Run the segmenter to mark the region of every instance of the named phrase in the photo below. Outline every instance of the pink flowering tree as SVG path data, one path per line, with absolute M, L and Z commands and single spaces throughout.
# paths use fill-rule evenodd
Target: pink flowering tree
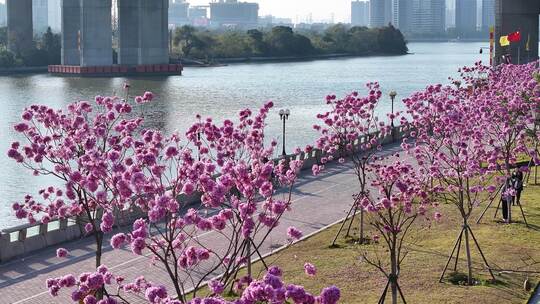
M 326 287 L 317 295 L 313 295 L 302 286 L 291 284 L 287 284 L 282 280 L 282 270 L 275 266 L 270 267 L 265 275 L 261 278 L 250 282 L 235 300 L 226 300 L 217 294 L 202 298 L 197 296 L 187 302 L 176 298 L 170 293 L 165 286 L 148 281 L 143 276 L 131 281 L 127 281 L 121 276 L 113 274 L 107 267 L 102 265 L 94 273 L 84 273 L 77 277 L 71 275 L 47 280 L 47 284 L 57 291 L 63 288 L 72 289 L 72 299 L 76 302 L 87 304 L 147 303 L 152 304 L 200 304 L 204 303 L 219 304 L 250 304 L 254 303 L 281 304 L 291 303 L 302 304 L 337 304 L 340 298 L 340 290 L 334 286 Z M 93 294 L 97 289 L 106 291 L 105 297 L 99 301 Z M 214 289 L 222 289 L 222 287 L 214 286 Z
M 315 125 L 314 129 L 320 132 L 321 136 L 317 141 L 316 147 L 322 150 L 325 155 L 321 160 L 323 165 L 328 161 L 337 158 L 342 164 L 347 159 L 351 159 L 358 182 L 358 193 L 352 206 L 347 215 L 347 220 L 352 213 L 352 219 L 347 232 L 348 237 L 356 212 L 360 209 L 359 243 L 365 242 L 364 231 L 364 210 L 358 206 L 358 202 L 368 195 L 368 164 L 374 160 L 385 136 L 392 131 L 390 126 L 386 125 L 374 114 L 382 94 L 378 83 L 367 83 L 368 96 L 361 96 L 358 92 L 354 92 L 342 99 L 338 99 L 334 96 L 327 96 L 327 104 L 332 108 L 327 112 L 316 116 L 322 121 L 322 125 Z M 316 175 L 323 167 L 319 165 L 314 165 L 313 171 Z M 344 221 L 332 244 L 333 246 L 346 221 Z M 396 118 L 397 114 L 389 114 L 392 120 Z M 365 142 L 360 142 L 360 138 L 366 138 Z
M 96 267 L 101 266 L 101 260 L 104 234 L 112 230 L 118 212 L 129 208 L 133 192 L 125 183 L 123 178 L 126 168 L 123 163 L 129 162 L 133 153 L 133 139 L 142 122 L 141 118 L 132 115 L 132 106 L 125 100 L 115 97 L 105 97 L 97 96 L 94 103 L 82 101 L 69 105 L 66 111 L 53 109 L 46 106 L 33 105 L 25 110 L 22 115 L 22 121 L 13 127 L 25 139 L 21 142 L 14 142 L 7 155 L 32 172 L 36 176 L 54 176 L 60 186 L 52 185 L 39 191 L 39 197 L 27 195 L 23 202 L 14 203 L 13 208 L 17 217 L 33 223 L 38 220 L 45 224 L 54 219 L 66 219 L 75 220 L 87 234 L 94 234 L 96 248 L 95 261 Z M 141 103 L 151 101 L 153 96 L 149 91 L 142 97 L 136 97 Z M 60 250 L 60 255 L 67 255 L 62 253 L 66 250 Z
M 454 204 L 462 220 L 460 232 L 446 265 L 440 280 L 442 280 L 450 262 L 456 252 L 454 270 L 456 270 L 461 244 L 465 246 L 469 285 L 473 284 L 470 244 L 470 236 L 473 239 L 493 279 L 495 279 L 469 224 L 469 219 L 474 209 L 482 203 L 489 200 L 489 196 L 483 193 L 494 193 L 496 189 L 492 184 L 493 175 L 484 164 L 491 154 L 485 143 L 485 126 L 482 121 L 474 99 L 470 99 L 469 90 L 458 87 L 437 85 L 428 87 L 425 91 L 416 93 L 404 100 L 411 119 L 409 125 L 411 129 L 410 138 L 404 141 L 403 148 L 415 157 L 421 173 L 429 176 L 433 185 L 433 191 L 436 200 Z
M 407 254 L 404 244 L 410 240 L 410 232 L 419 226 L 415 224 L 420 217 L 426 219 L 428 223 L 431 217 L 427 216 L 432 203 L 428 188 L 429 187 L 428 176 L 415 170 L 412 165 L 391 158 L 369 164 L 372 170 L 372 179 L 371 186 L 379 191 L 364 197 L 360 203 L 363 209 L 367 212 L 369 224 L 374 228 L 376 235 L 374 239 L 379 240 L 380 246 L 375 246 L 374 250 L 376 254 L 366 252 L 363 256 L 363 260 L 381 271 L 387 279 L 387 284 L 378 303 L 384 302 L 388 291 L 390 291 L 393 304 L 398 303 L 398 292 L 404 303 L 406 303 L 404 295 L 399 284 L 399 278 L 401 271 L 401 265 Z M 435 213 L 435 218 L 439 218 L 441 214 Z
M 133 283 L 125 284 L 123 278 L 114 276 L 102 267 L 95 274 L 82 273 L 76 282 L 67 284 L 63 278 L 50 279 L 47 285 L 52 294 L 58 294 L 58 290 L 65 287 L 76 288 L 71 297 L 75 301 L 93 302 L 97 290 L 103 290 L 104 299 L 113 303 L 118 300 L 129 303 L 131 295 L 143 295 L 151 303 L 188 303 L 187 294 L 193 290 L 192 296 L 197 297 L 198 289 L 206 283 L 211 291 L 210 298 L 223 303 L 229 303 L 218 298 L 229 285 L 241 295 L 240 300 L 259 301 L 263 303 L 283 303 L 288 299 L 296 303 L 336 303 L 339 298 L 339 290 L 334 287 L 324 290 L 319 297 L 312 296 L 300 286 L 292 285 L 286 286 L 276 281 L 278 291 L 270 293 L 265 280 L 279 280 L 270 268 L 263 281 L 254 280 L 249 272 L 250 260 L 257 255 L 267 266 L 259 250 L 284 213 L 291 208 L 291 191 L 302 163 L 298 161 L 272 161 L 273 150 L 276 145 L 273 140 L 266 144 L 264 132 L 265 120 L 273 103 L 268 103 L 255 114 L 248 110 L 241 111 L 236 123 L 228 119 L 218 126 L 210 119 L 200 119 L 188 131 L 183 142 L 178 135 L 166 137 L 156 130 L 142 130 L 140 139 L 133 139 L 133 154 L 121 178 L 134 195 L 133 204 L 146 213 L 147 217 L 134 221 L 132 232 L 115 234 L 111 239 L 111 246 L 116 249 L 128 244 L 135 255 L 149 254 L 152 260 L 161 265 L 170 278 L 168 282 L 152 283 L 141 277 Z M 201 201 L 201 206 L 188 205 L 187 197 L 199 194 Z M 303 235 L 297 228 L 288 227 L 289 238 L 298 239 Z M 239 269 L 248 265 L 248 277 L 237 278 Z M 314 275 L 314 267 L 308 265 L 309 273 Z M 212 239 L 204 239 L 207 234 L 215 234 Z M 73 282 L 74 275 L 68 275 L 68 281 Z M 180 210 L 192 206 L 186 213 Z
M 241 291 L 253 281 L 250 271 L 251 260 L 258 256 L 266 266 L 260 250 L 270 234 L 278 225 L 283 214 L 291 208 L 291 191 L 303 162 L 282 160 L 276 163 L 271 159 L 276 145 L 275 141 L 265 142 L 265 120 L 273 103 L 268 103 L 256 113 L 246 110 L 241 111 L 236 123 L 228 119 L 219 125 L 215 124 L 212 119 L 199 120 L 188 131 L 183 141 L 178 134 L 167 137 L 155 130 L 142 130 L 139 137 L 132 140 L 133 155 L 122 163 L 124 170 L 120 180 L 130 192 L 135 205 L 148 216 L 134 221 L 132 232 L 115 234 L 111 240 L 112 247 L 116 249 L 128 244 L 134 254 L 140 255 L 148 253 L 155 262 L 162 265 L 170 280 L 163 283 L 174 288 L 174 297 L 187 303 L 186 295 L 194 289 L 194 296 L 207 281 L 214 295 L 219 295 L 227 285 Z M 248 265 L 248 277 L 237 278 L 240 268 Z M 189 199 L 194 196 L 200 197 L 200 205 L 191 205 Z M 295 232 L 291 232 L 291 237 L 301 237 Z
M 533 75 L 537 72 L 536 63 L 525 65 L 516 66 L 512 65 L 501 65 L 496 70 L 479 65 L 471 68 L 464 68 L 461 73 L 477 75 L 481 70 L 485 76 L 481 78 L 483 81 L 478 85 L 478 77 L 465 77 L 467 85 L 474 88 L 469 91 L 470 99 L 475 101 L 481 114 L 482 121 L 485 126 L 484 131 L 486 145 L 490 147 L 487 162 L 491 169 L 500 171 L 501 175 L 507 178 L 511 177 L 511 171 L 517 164 L 519 157 L 531 157 L 540 164 L 537 151 L 538 139 L 535 129 L 537 111 L 539 104 L 535 97 L 535 89 L 538 84 Z M 517 202 L 526 224 L 527 224 L 521 204 Z M 510 205 L 508 210 L 512 210 Z
M 276 140 L 268 140 L 265 136 L 266 118 L 274 103 L 270 102 L 254 113 L 248 109 L 240 112 L 236 123 L 230 120 L 226 120 L 218 126 L 210 119 L 196 123 L 187 132 L 187 138 L 196 144 L 198 156 L 207 163 L 212 164 L 220 174 L 215 185 L 209 180 L 200 182 L 197 188 L 202 194 L 202 203 L 207 208 L 220 208 L 231 216 L 227 220 L 233 232 L 227 236 L 231 241 L 231 250 L 221 255 L 216 266 L 224 267 L 224 274 L 220 279 L 222 284 L 227 285 L 233 281 L 240 282 L 236 279 L 239 269 L 246 263 L 248 267 L 248 278 L 243 281 L 249 282 L 251 275 L 251 260 L 253 256 L 259 257 L 266 266 L 260 249 L 272 231 L 277 227 L 282 216 L 292 207 L 292 190 L 302 165 L 301 161 L 272 160 L 276 144 Z

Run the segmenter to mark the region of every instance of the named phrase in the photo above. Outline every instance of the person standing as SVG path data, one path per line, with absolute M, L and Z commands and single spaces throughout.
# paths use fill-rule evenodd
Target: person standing
M 515 193 L 514 184 L 514 179 L 512 176 L 508 176 L 503 186 L 501 193 L 501 197 L 502 209 L 503 219 L 505 223 L 510 223 L 511 219 L 511 209 L 512 203 L 514 200 Z
M 520 201 L 521 193 L 523 190 L 523 177 L 524 179 L 523 173 L 521 170 L 517 169 L 516 170 L 513 175 L 514 175 L 514 188 L 516 192 L 515 195 L 515 197 L 513 205 L 520 205 Z

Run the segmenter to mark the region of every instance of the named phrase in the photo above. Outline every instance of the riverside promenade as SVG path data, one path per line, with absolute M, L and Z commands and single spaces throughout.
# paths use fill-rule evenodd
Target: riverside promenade
M 344 218 L 352 203 L 352 196 L 357 190 L 357 183 L 351 163 L 340 164 L 336 162 L 328 165 L 319 176 L 313 176 L 310 170 L 303 171 L 293 189 L 293 199 L 292 210 L 284 215 L 279 225 L 270 235 L 261 249 L 263 255 L 269 254 L 288 243 L 286 231 L 289 226 L 294 226 L 302 230 L 305 236 L 330 226 Z M 79 274 L 86 271 L 93 271 L 94 265 L 93 238 L 84 238 L 59 246 L 54 246 L 37 252 L 23 258 L 0 264 L 0 304 L 41 303 L 72 303 L 68 290 L 61 290 L 59 297 L 54 298 L 49 295 L 45 285 L 45 279 L 52 277 L 57 277 L 70 273 Z M 112 251 L 107 238 L 102 260 L 103 264 L 108 266 L 115 274 L 124 276 L 128 282 L 133 279 L 143 274 L 148 281 L 167 283 L 169 279 L 164 269 L 159 266 L 153 266 L 149 257 L 145 256 L 136 256 L 127 248 Z M 221 243 L 225 249 L 227 239 L 213 231 L 199 235 L 203 242 Z M 398 152 L 402 149 L 397 144 L 385 145 L 381 153 L 386 155 Z M 64 247 L 70 251 L 70 257 L 66 259 L 57 259 L 55 251 L 59 247 Z M 134 302 L 139 302 L 135 297 Z M 107 236 L 112 236 L 114 232 Z

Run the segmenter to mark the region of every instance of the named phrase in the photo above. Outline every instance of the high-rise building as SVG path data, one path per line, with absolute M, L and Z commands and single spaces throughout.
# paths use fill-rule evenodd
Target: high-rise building
M 443 34 L 445 32 L 446 0 L 411 0 L 412 9 L 411 7 L 412 14 L 410 32 L 416 35 L 425 35 L 434 36 Z
M 412 5 L 411 0 L 392 0 L 392 19 L 391 23 L 397 28 L 404 32 L 409 32 L 410 30 L 412 18 Z
M 361 1 L 357 0 L 351 2 L 351 24 L 354 26 L 368 26 L 369 24 L 369 1 Z
M 446 19 L 445 21 L 446 25 L 445 29 L 455 28 L 456 26 L 455 22 L 456 14 L 456 0 L 446 0 Z
M 4 3 L 0 3 L 0 27 L 5 27 L 7 25 L 6 10 L 6 5 Z
M 487 31 L 488 31 L 490 27 L 495 25 L 495 0 L 482 0 L 482 20 L 481 18 L 482 24 L 482 30 Z
M 169 24 L 176 26 L 180 26 L 185 25 L 191 23 L 188 16 L 189 4 L 183 0 L 169 0 Z
M 381 27 L 385 26 L 392 22 L 392 0 L 370 0 L 370 19 L 369 24 L 371 28 Z
M 369 0 L 368 1 L 364 0 L 353 0 L 355 1 L 351 1 L 351 24 L 354 26 L 369 26 L 370 5 Z
M 57 33 L 61 31 L 61 0 L 49 0 L 48 5 L 48 21 L 50 28 L 51 26 L 52 31 Z
M 218 2 L 214 2 L 210 3 L 210 25 L 214 27 L 228 26 L 239 27 L 243 28 L 257 26 L 258 22 L 258 15 L 259 7 L 258 3 L 239 2 L 236 0 L 221 0 Z
M 49 11 L 48 8 L 48 0 L 32 0 L 32 15 L 34 34 L 40 35 L 46 31 L 49 25 L 48 18 Z
M 461 37 L 467 36 L 476 32 L 477 28 L 477 0 L 456 0 L 456 20 L 455 18 L 457 34 Z

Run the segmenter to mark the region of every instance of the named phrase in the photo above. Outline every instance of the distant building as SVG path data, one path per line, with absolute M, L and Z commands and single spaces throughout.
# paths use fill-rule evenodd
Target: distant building
M 411 28 L 412 16 L 412 4 L 411 0 L 392 0 L 392 19 L 391 23 L 397 28 L 404 32 L 410 32 Z
M 295 29 L 302 30 L 306 30 L 316 32 L 322 32 L 326 30 L 332 26 L 332 24 L 328 23 L 315 22 L 311 23 L 307 23 L 301 22 L 303 23 L 296 23 L 294 26 Z
M 169 0 L 169 11 L 168 13 L 169 23 L 172 27 L 185 25 L 190 23 L 188 16 L 189 3 L 187 3 L 183 0 Z
M 451 28 L 455 28 L 455 8 L 446 7 L 446 29 Z
M 357 0 L 351 2 L 351 24 L 354 26 L 368 26 L 369 24 L 369 5 L 370 7 L 369 1 L 361 1 Z
M 2 3 L 0 3 L 0 27 L 4 27 L 7 26 L 6 9 L 6 5 Z
M 33 24 L 34 34 L 40 35 L 44 33 L 47 29 L 49 25 L 48 18 L 49 13 L 48 6 L 48 0 L 32 0 L 32 20 Z
M 392 0 L 370 0 L 370 19 L 369 24 L 371 28 L 381 27 L 385 26 L 392 22 Z
M 188 16 L 192 24 L 196 26 L 204 26 L 204 27 L 209 25 L 208 12 L 208 10 L 206 6 L 190 6 L 188 12 Z
M 412 9 L 411 7 L 412 14 L 410 32 L 410 33 L 417 36 L 419 35 L 434 36 L 442 35 L 445 31 L 446 4 L 445 0 L 411 0 Z
M 487 31 L 488 31 L 490 27 L 495 25 L 495 0 L 482 0 L 482 17 L 481 22 L 482 30 Z
M 288 18 L 278 18 L 272 15 L 265 15 L 267 16 L 263 16 L 259 17 L 259 22 L 258 20 L 259 26 L 267 27 L 276 26 L 278 25 L 293 27 L 293 24 L 292 19 Z
M 207 18 L 207 7 L 201 6 L 191 6 L 193 7 L 189 7 L 189 10 L 188 15 L 190 19 L 203 18 Z
M 48 5 L 48 23 L 51 28 L 53 32 L 60 32 L 61 30 L 61 0 L 49 0 Z
M 239 2 L 236 0 L 221 0 L 217 2 L 210 3 L 210 25 L 213 27 L 217 27 L 228 26 L 244 28 L 249 27 L 253 27 L 258 25 L 258 17 L 259 7 L 258 3 Z
M 477 31 L 477 0 L 456 0 L 456 18 L 455 16 L 456 29 L 458 36 L 461 37 L 467 36 L 473 34 Z
M 283 18 L 273 17 L 272 23 L 275 25 L 281 25 L 288 26 L 292 27 L 293 26 L 293 22 L 291 18 Z

